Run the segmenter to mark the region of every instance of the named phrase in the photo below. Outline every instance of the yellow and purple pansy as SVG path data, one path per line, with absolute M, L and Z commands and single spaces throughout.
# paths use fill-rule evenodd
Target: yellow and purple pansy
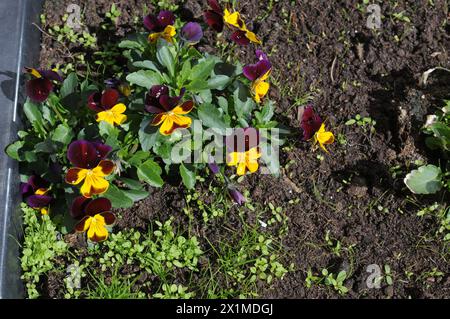
M 259 167 L 258 159 L 262 156 L 259 147 L 259 130 L 249 127 L 245 128 L 234 129 L 233 134 L 225 136 L 225 141 L 227 152 L 226 161 L 228 166 L 237 166 L 236 174 L 240 176 L 244 175 L 248 172 L 253 173 L 257 171 Z
M 248 29 L 245 22 L 241 17 L 240 13 L 236 11 L 232 12 L 226 8 L 222 10 L 222 8 L 219 4 L 217 0 L 208 0 L 208 2 L 210 9 L 204 12 L 204 18 L 206 23 L 212 28 L 218 32 L 222 32 L 225 25 L 234 31 L 231 36 L 231 40 L 240 45 L 248 45 L 249 43 L 262 44 L 261 40 L 256 36 L 256 34 Z
M 32 101 L 37 102 L 42 102 L 46 100 L 53 89 L 53 85 L 52 81 L 56 81 L 61 82 L 63 81 L 62 77 L 54 70 L 49 70 L 29 68 L 25 67 L 25 71 L 30 74 L 34 78 L 27 81 L 26 85 L 26 89 L 27 95 Z
M 311 140 L 312 138 L 314 144 L 318 144 L 326 152 L 328 152 L 325 146 L 334 143 L 334 137 L 333 133 L 325 130 L 325 125 L 319 115 L 315 113 L 312 106 L 308 105 L 303 109 L 303 113 L 301 115 L 301 122 L 300 124 L 303 131 L 303 140 Z
M 45 180 L 37 175 L 31 175 L 26 183 L 21 183 L 20 187 L 22 196 L 26 201 L 27 205 L 34 209 L 39 210 L 42 215 L 47 215 L 49 211 L 49 206 L 53 200 L 53 197 L 48 195 L 50 187 L 50 183 Z
M 157 16 L 150 14 L 144 17 L 143 23 L 147 30 L 151 32 L 148 37 L 150 42 L 154 42 L 161 38 L 162 38 L 168 42 L 173 43 L 173 38 L 176 34 L 176 30 L 174 26 L 175 18 L 174 14 L 170 11 L 166 10 L 161 10 Z
M 89 198 L 94 195 L 98 195 L 106 192 L 109 187 L 109 182 L 104 178 L 114 172 L 115 166 L 113 162 L 105 159 L 111 150 L 110 146 L 100 143 L 83 140 L 79 140 L 71 143 L 68 148 L 67 157 L 74 167 L 69 169 L 66 174 L 65 181 L 72 185 L 77 185 L 83 182 L 80 191 L 83 196 Z
M 112 125 L 121 125 L 126 121 L 127 117 L 124 113 L 126 111 L 126 107 L 123 103 L 119 103 L 119 93 L 116 89 L 108 88 L 103 93 L 97 92 L 91 94 L 88 98 L 88 107 L 96 113 L 96 122 L 104 121 Z
M 256 50 L 256 55 L 258 59 L 257 63 L 244 66 L 243 71 L 244 76 L 252 82 L 251 89 L 254 99 L 258 103 L 260 103 L 262 98 L 269 92 L 270 84 L 266 81 L 269 76 L 271 72 L 272 67 L 270 62 L 264 52 L 260 50 Z
M 192 122 L 190 117 L 186 116 L 193 108 L 195 104 L 191 101 L 186 101 L 182 103 L 181 102 L 185 92 L 185 88 L 182 88 L 179 96 L 173 97 L 169 96 L 169 88 L 164 85 L 156 85 L 151 87 L 146 96 L 145 103 L 145 107 L 146 111 L 155 115 L 151 123 L 154 126 L 160 126 L 159 130 L 162 135 L 171 135 L 177 128 L 189 128 Z
M 115 215 L 111 212 L 112 206 L 110 200 L 103 198 L 92 199 L 80 196 L 74 199 L 70 210 L 71 216 L 79 221 L 74 228 L 78 232 L 86 232 L 89 240 L 95 242 L 100 242 L 106 240 L 108 237 L 108 228 L 114 224 L 116 219 Z

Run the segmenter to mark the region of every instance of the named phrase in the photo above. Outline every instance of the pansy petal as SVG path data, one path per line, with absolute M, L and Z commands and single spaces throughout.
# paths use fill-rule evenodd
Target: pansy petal
M 247 30 L 246 29 L 245 36 L 250 42 L 260 45 L 262 44 L 262 42 L 257 36 L 254 32 Z
M 256 161 L 250 161 L 246 163 L 248 170 L 252 173 L 256 172 L 258 170 L 259 166 L 258 162 Z
M 244 31 L 238 30 L 234 32 L 233 32 L 230 38 L 232 38 L 230 39 L 236 43 L 236 44 L 246 46 L 244 45 L 248 45 L 250 42 L 250 41 L 246 36 L 246 32 Z
M 157 18 L 159 25 L 163 28 L 164 28 L 169 25 L 173 25 L 175 22 L 175 17 L 173 13 L 171 11 L 167 10 L 163 10 L 161 11 L 160 11 Z
M 191 43 L 196 43 L 200 41 L 200 40 L 203 36 L 203 32 L 201 27 L 199 23 L 193 22 L 188 22 L 182 29 L 181 34 L 183 39 Z
M 52 81 L 56 81 L 61 82 L 63 81 L 63 79 L 60 74 L 56 71 L 52 70 L 44 70 L 40 69 L 39 72 L 41 75 L 43 77 Z
M 166 116 L 163 121 L 161 126 L 159 130 L 162 135 L 168 135 L 172 134 L 175 129 L 175 126 L 173 121 L 171 117 L 167 116 Z
M 263 80 L 267 79 L 270 74 L 271 69 L 272 67 L 271 63 L 267 60 L 260 60 L 262 61 L 258 61 L 256 65 L 256 70 L 257 78 L 259 78 L 262 80 Z
M 173 121 L 176 126 L 176 128 L 187 128 L 191 126 L 192 120 L 191 118 L 187 116 L 177 115 L 176 114 L 171 117 L 173 117 Z
M 159 23 L 157 17 L 151 14 L 148 15 L 143 18 L 143 23 L 146 29 L 150 31 L 156 31 L 159 27 Z
M 94 174 L 91 175 L 86 177 L 86 178 L 80 190 L 81 194 L 86 197 L 90 198 L 94 195 L 99 195 L 105 193 L 109 187 L 109 182 L 102 177 Z
M 120 113 L 124 113 L 126 111 L 126 107 L 125 104 L 121 103 L 114 105 L 112 109 L 111 110 L 112 112 L 122 114 Z
M 264 60 L 268 60 L 268 58 L 266 54 L 261 50 L 259 50 L 259 49 L 255 51 L 255 54 L 257 58 L 259 61 Z
M 78 140 L 71 143 L 68 148 L 67 152 L 67 156 L 69 160 L 74 166 L 82 168 L 91 168 L 95 167 L 98 162 L 98 153 L 96 147 L 91 142 L 84 140 Z
M 34 192 L 35 191 L 38 189 L 47 189 L 50 187 L 50 183 L 38 175 L 33 175 L 29 178 L 28 182 L 33 188 Z
M 110 89 L 105 90 L 101 97 L 101 105 L 105 110 L 113 108 L 116 105 L 119 98 L 119 93 L 117 90 L 113 89 L 110 88 Z
M 156 126 L 161 124 L 164 119 L 165 119 L 167 115 L 164 113 L 159 113 L 161 114 L 157 114 L 153 119 L 151 123 L 152 126 Z
M 155 85 L 153 86 L 152 86 L 148 94 L 152 97 L 157 98 L 158 98 L 162 95 L 168 95 L 169 93 L 169 88 L 165 85 Z
M 77 185 L 78 184 L 86 178 L 88 170 L 87 169 L 79 168 L 72 168 L 68 170 L 65 177 L 65 181 L 69 184 L 73 185 Z
M 194 105 L 193 101 L 187 101 L 182 104 L 176 107 L 172 110 L 172 112 L 179 115 L 183 115 L 187 114 L 193 110 Z
M 98 142 L 92 142 L 92 144 L 95 148 L 97 152 L 97 157 L 98 161 L 99 161 L 106 158 L 108 154 L 112 151 L 112 147 L 108 145 Z
M 75 227 L 75 231 L 80 232 L 85 232 L 90 228 L 93 217 L 89 216 L 86 216 L 82 218 L 80 222 L 77 223 Z
M 101 160 L 97 167 L 92 170 L 92 171 L 95 175 L 102 176 L 102 177 L 105 176 L 109 175 L 113 172 L 115 168 L 115 164 L 112 161 L 108 160 Z
M 163 113 L 165 111 L 153 105 L 146 105 L 145 108 L 146 111 L 150 113 L 155 114 Z
M 108 232 L 104 225 L 103 226 L 97 225 L 90 227 L 87 233 L 88 238 L 93 242 L 101 242 L 106 240 L 108 236 Z
M 236 11 L 232 13 L 227 9 L 224 10 L 223 21 L 227 24 L 238 28 L 242 28 L 245 26 L 240 16 L 240 13 Z
M 227 165 L 230 166 L 236 166 L 239 162 L 241 158 L 240 153 L 236 152 L 232 152 L 227 155 Z
M 43 78 L 36 78 L 38 79 L 34 79 L 27 81 L 26 85 L 26 89 L 27 95 L 29 98 L 35 102 L 42 102 L 46 100 L 53 89 L 53 85 L 51 81 L 47 79 Z
M 104 109 L 101 105 L 101 98 L 102 96 L 100 92 L 95 92 L 88 96 L 88 103 L 87 105 L 92 111 L 96 112 L 100 112 L 104 110 Z
M 303 138 L 305 141 L 311 139 L 316 132 L 318 131 L 322 124 L 322 121 L 319 115 L 315 114 L 315 113 L 311 105 L 306 106 L 303 111 L 301 115 L 301 127 L 303 131 Z
M 252 65 L 248 65 L 244 66 L 242 70 L 245 77 L 251 81 L 253 81 L 257 79 L 258 75 L 258 70 L 256 64 L 250 64 Z
M 39 208 L 46 207 L 51 203 L 53 199 L 51 196 L 45 195 L 32 195 L 27 198 L 27 203 L 30 207 L 35 208 Z
M 85 210 L 86 214 L 90 216 L 94 216 L 101 213 L 110 211 L 112 207 L 112 205 L 109 199 L 105 198 L 96 198 L 88 203 L 85 208 Z
M 334 141 L 334 136 L 332 132 L 325 132 L 317 134 L 317 139 L 320 144 L 332 144 Z
M 217 0 L 207 0 L 208 4 L 212 10 L 219 14 L 222 14 L 222 9 Z
M 28 183 L 21 183 L 20 186 L 20 190 L 23 197 L 26 197 L 35 193 L 34 192 L 32 185 Z
M 85 211 L 87 204 L 89 204 L 92 200 L 88 198 L 81 196 L 77 196 L 73 201 L 70 209 L 70 213 L 71 217 L 75 219 L 79 219 L 85 216 Z
M 207 24 L 216 31 L 220 33 L 221 32 L 223 31 L 224 24 L 222 15 L 210 10 L 204 12 L 204 19 Z
M 100 214 L 104 219 L 106 225 L 113 225 L 115 223 L 116 219 L 115 215 L 112 213 L 108 211 L 109 212 L 104 212 Z
M 38 69 L 33 68 L 25 67 L 25 73 L 26 71 L 29 75 L 30 74 L 36 78 L 41 78 L 42 76 L 39 71 Z
M 270 87 L 270 84 L 266 82 L 262 81 L 257 81 L 253 87 L 255 93 L 260 97 L 264 97 L 267 93 Z
M 245 161 L 243 161 L 239 163 L 238 162 L 236 174 L 239 176 L 245 175 L 246 171 L 246 165 Z

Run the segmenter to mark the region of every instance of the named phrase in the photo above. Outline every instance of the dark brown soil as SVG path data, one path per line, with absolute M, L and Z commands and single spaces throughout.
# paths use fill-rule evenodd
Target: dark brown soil
M 322 161 L 317 159 L 318 152 L 310 152 L 310 145 L 298 138 L 289 142 L 290 148 L 282 154 L 282 165 L 290 164 L 279 179 L 257 174 L 247 177 L 242 187 L 249 189 L 252 201 L 264 205 L 270 202 L 282 207 L 289 220 L 289 232 L 283 242 L 287 251 L 286 262 L 295 264 L 295 270 L 260 293 L 265 298 L 332 298 L 340 296 L 331 289 L 316 286 L 305 288 L 306 271 L 310 268 L 318 274 L 323 267 L 335 271 L 344 269 L 351 274 L 345 285 L 351 290 L 346 296 L 352 298 L 444 298 L 450 295 L 448 248 L 435 233 L 439 226 L 437 220 L 420 218 L 415 215 L 418 209 L 437 199 L 413 196 L 405 187 L 402 180 L 409 164 L 418 159 L 436 161 L 426 150 L 419 132 L 425 116 L 441 105 L 444 98 L 450 98 L 449 73 L 435 71 L 426 86 L 419 81 L 423 72 L 437 66 L 450 67 L 449 51 L 450 47 L 448 8 L 444 0 L 426 1 L 379 1 L 383 17 L 381 30 L 375 32 L 366 27 L 367 14 L 356 9 L 362 1 L 281 1 L 274 3 L 273 9 L 268 13 L 266 1 L 251 0 L 239 3 L 238 7 L 264 42 L 263 49 L 268 52 L 274 66 L 271 96 L 277 103 L 276 113 L 278 121 L 299 131 L 295 98 L 310 93 L 315 107 L 335 134 L 345 136 L 346 144 L 335 143 Z M 187 219 L 181 210 L 186 203 L 182 187 L 166 185 L 161 189 L 150 189 L 151 195 L 131 209 L 123 212 L 118 228 L 136 227 L 145 229 L 149 221 L 175 216 L 180 225 Z M 44 9 L 48 25 L 59 24 L 68 3 L 81 3 L 88 29 L 95 32 L 111 5 L 110 1 L 47 1 Z M 122 13 L 115 35 L 108 35 L 105 39 L 123 35 L 133 31 L 133 16 L 143 16 L 148 1 L 114 1 Z M 394 284 L 377 289 L 368 289 L 365 282 L 369 274 L 365 270 L 370 264 L 389 265 L 392 269 Z M 50 37 L 44 35 L 41 54 L 41 66 L 70 61 L 63 47 Z M 345 122 L 358 114 L 376 119 L 376 133 L 370 134 L 355 126 L 345 126 Z M 343 249 L 340 257 L 332 253 L 325 243 L 326 230 L 345 247 L 354 245 L 352 249 Z M 199 18 L 207 2 L 188 0 L 183 11 Z M 234 50 L 234 55 L 246 63 L 254 60 L 253 47 Z M 200 45 L 205 50 L 214 51 L 215 33 L 206 30 L 206 36 Z M 217 241 L 221 237 L 219 230 L 207 233 L 199 225 L 198 234 Z M 424 275 L 435 268 L 446 274 L 439 280 Z M 395 20 L 392 13 L 404 12 L 411 22 Z M 390 169 L 399 165 L 404 172 L 393 179 Z M 228 215 L 230 225 L 237 225 L 231 210 Z M 48 287 L 53 286 L 57 280 L 49 278 Z M 293 205 L 287 203 L 296 199 L 300 201 Z

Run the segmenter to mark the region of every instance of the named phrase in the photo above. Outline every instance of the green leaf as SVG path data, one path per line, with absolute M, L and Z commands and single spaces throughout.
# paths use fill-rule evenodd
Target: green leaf
M 119 188 L 113 184 L 110 183 L 109 187 L 107 191 L 103 196 L 111 201 L 112 206 L 115 208 L 131 208 L 134 203 L 133 199 L 128 196 L 127 193 Z
M 143 151 L 149 151 L 155 144 L 157 140 L 158 136 L 158 128 L 150 125 L 151 121 L 152 121 L 151 118 L 147 117 L 142 120 L 138 134 L 140 143 Z
M 129 190 L 123 190 L 124 193 L 135 202 L 142 200 L 148 197 L 149 196 L 149 192 L 145 190 L 140 190 L 133 189 Z
M 159 47 L 157 51 L 157 56 L 156 54 L 159 63 L 167 69 L 170 75 L 170 76 L 174 77 L 175 63 L 174 58 L 172 54 L 167 45 L 163 45 Z
M 136 41 L 130 40 L 124 40 L 119 43 L 119 48 L 132 49 L 140 50 L 143 51 L 143 49 L 142 44 Z
M 441 189 L 442 185 L 442 173 L 440 168 L 434 165 L 426 165 L 420 167 L 416 170 L 411 171 L 410 173 L 405 176 L 404 182 L 411 192 L 418 194 L 431 194 L 435 193 Z
M 115 149 L 120 148 L 120 143 L 118 140 L 119 132 L 120 132 L 118 128 L 105 121 L 100 121 L 99 124 L 99 133 L 105 140 L 105 144 L 109 145 Z
M 28 99 L 25 103 L 23 108 L 24 110 L 25 115 L 29 121 L 38 131 L 42 133 L 44 131 L 43 126 L 43 119 L 42 114 L 39 109 L 38 105 L 34 103 L 29 100 Z
M 185 167 L 184 164 L 181 164 L 179 168 L 182 179 L 183 184 L 189 189 L 193 189 L 195 185 L 196 181 L 196 176 L 195 171 L 192 171 Z
M 70 73 L 64 81 L 61 87 L 59 96 L 60 96 L 61 99 L 69 95 L 70 94 L 74 93 L 78 84 L 78 78 L 76 74 L 77 73 Z
M 4 151 L 8 154 L 7 155 L 16 160 L 19 161 L 21 160 L 21 155 L 20 157 L 19 151 L 24 145 L 24 141 L 21 141 L 19 140 L 7 146 L 6 150 Z
M 245 87 L 241 82 L 240 85 L 236 89 L 233 96 L 234 98 L 234 106 L 236 115 L 240 118 L 249 119 L 253 110 L 255 106 L 255 102 L 253 100 L 247 87 Z
M 161 84 L 162 79 L 161 78 L 158 73 L 155 72 L 151 70 L 139 70 L 139 71 L 132 73 L 129 74 L 126 78 L 126 79 L 129 83 L 133 84 L 149 89 L 154 85 Z
M 138 178 L 152 186 L 157 187 L 161 187 L 164 183 L 164 182 L 161 177 L 162 170 L 159 165 L 151 160 L 147 160 L 147 161 L 140 165 L 137 170 Z
M 203 123 L 206 126 L 211 128 L 215 128 L 224 129 L 227 127 L 220 112 L 217 108 L 210 104 L 202 104 L 198 109 L 198 114 L 199 118 Z
M 208 80 L 208 88 L 210 89 L 214 89 L 223 90 L 229 82 L 231 78 L 225 75 L 216 75 Z
M 216 62 L 214 58 L 210 57 L 200 62 L 192 68 L 189 78 L 190 81 L 204 80 L 210 75 L 215 66 Z
M 119 180 L 124 183 L 127 187 L 133 190 L 143 190 L 143 185 L 137 180 L 132 179 L 123 177 L 120 177 Z M 148 153 L 147 156 L 148 158 Z
M 143 60 L 145 61 L 137 61 L 133 63 L 133 66 L 140 68 L 152 70 L 156 72 L 160 72 L 159 71 L 157 67 L 152 61 L 148 60 Z
M 52 136 L 52 140 L 55 141 L 63 143 L 64 145 L 68 145 L 72 140 L 74 138 L 74 134 L 71 128 L 65 125 L 66 124 L 61 124 L 57 126 L 57 127 L 53 132 Z

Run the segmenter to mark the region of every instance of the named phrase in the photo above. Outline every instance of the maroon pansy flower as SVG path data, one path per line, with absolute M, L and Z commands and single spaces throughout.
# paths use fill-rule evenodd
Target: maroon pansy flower
M 26 86 L 26 91 L 27 95 L 32 101 L 37 102 L 42 102 L 46 100 L 53 89 L 53 85 L 52 81 L 56 81 L 61 82 L 63 81 L 62 77 L 55 71 L 51 70 L 47 70 L 30 68 L 25 68 L 25 71 L 30 74 L 35 78 L 27 81 Z
M 212 28 L 218 32 L 222 32 L 223 30 L 224 25 L 223 16 L 223 11 L 217 0 L 208 0 L 208 3 L 211 9 L 204 12 L 204 18 L 206 23 Z
M 156 126 L 161 125 L 159 130 L 162 135 L 170 135 L 178 128 L 189 128 L 192 122 L 191 117 L 185 116 L 194 108 L 194 103 L 190 101 L 181 102 L 185 92 L 184 88 L 181 89 L 179 96 L 173 97 L 169 96 L 169 90 L 167 86 L 161 85 L 154 85 L 147 93 L 145 101 L 145 107 L 146 111 L 155 115 L 151 123 L 152 126 Z
M 103 198 L 90 199 L 90 198 L 80 197 L 75 198 L 72 204 L 70 212 L 73 218 L 80 220 L 75 227 L 76 232 L 87 232 L 87 237 L 94 242 L 100 242 L 106 240 L 108 236 L 108 231 L 107 226 L 110 226 L 114 224 L 116 219 L 115 215 L 111 211 L 112 205 L 109 199 Z
M 162 32 L 167 26 L 172 25 L 175 23 L 175 18 L 174 14 L 170 11 L 166 10 L 161 10 L 157 16 L 150 14 L 144 17 L 143 23 L 144 25 L 149 31 L 154 32 Z
M 303 131 L 303 138 L 305 141 L 311 139 L 313 136 L 319 129 L 322 123 L 322 121 L 319 115 L 315 114 L 315 113 L 311 105 L 309 105 L 305 107 L 301 116 L 301 127 Z
M 112 149 L 110 146 L 97 142 L 92 142 L 84 140 L 78 140 L 71 143 L 68 148 L 67 152 L 67 156 L 69 160 L 75 167 L 89 169 L 95 168 L 99 163 L 101 161 L 105 159 Z

